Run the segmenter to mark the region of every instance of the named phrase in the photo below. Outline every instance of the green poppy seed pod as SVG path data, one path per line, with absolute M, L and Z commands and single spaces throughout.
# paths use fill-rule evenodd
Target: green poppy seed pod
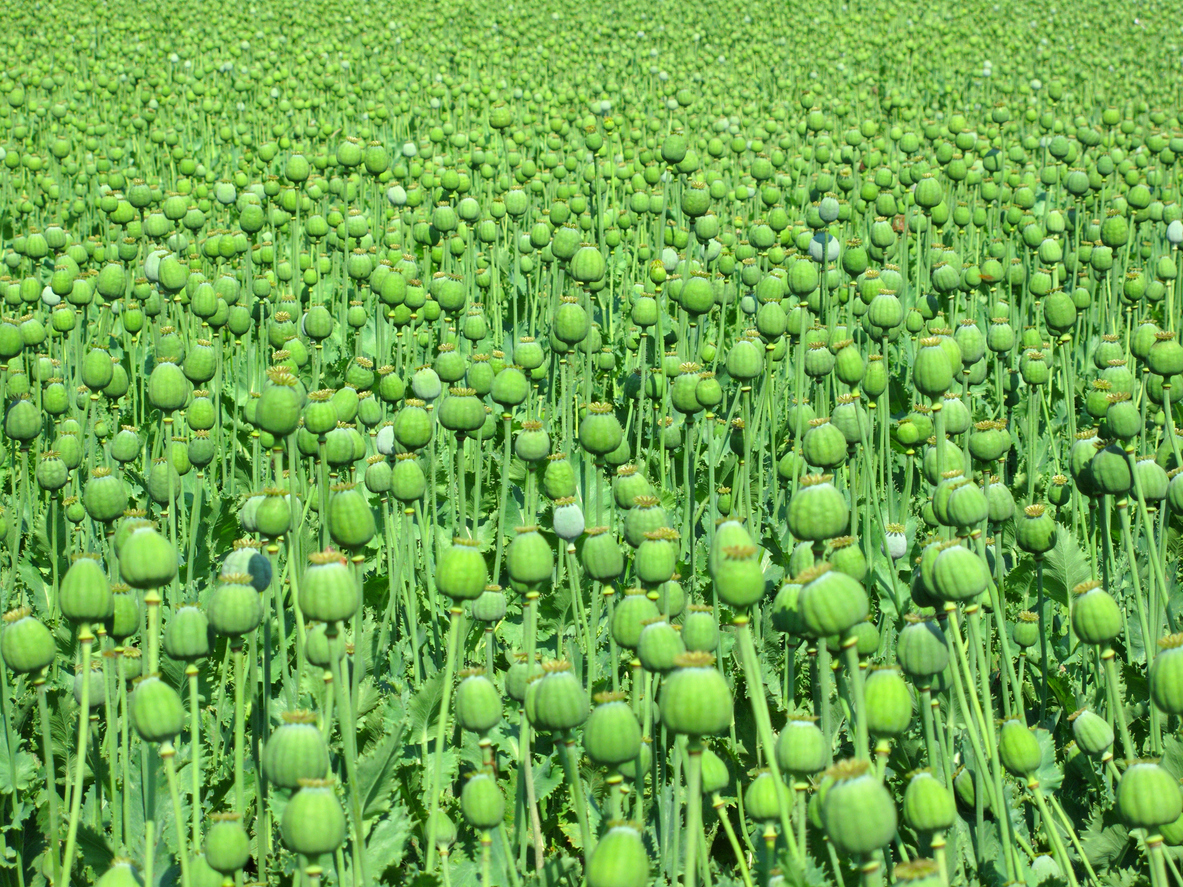
M 611 626 L 612 636 L 618 646 L 635 651 L 639 644 L 640 634 L 646 622 L 661 615 L 655 603 L 640 589 L 629 589 L 616 605 L 613 611 Z
M 63 615 L 73 623 L 92 623 L 104 621 L 113 614 L 114 601 L 105 572 L 97 556 L 84 554 L 76 557 L 61 581 L 59 593 L 59 602 Z
M 925 396 L 934 399 L 941 397 L 951 387 L 953 376 L 953 369 L 946 351 L 942 348 L 940 338 L 930 337 L 920 341 L 913 368 L 913 383 L 916 390 Z
M 556 660 L 543 664 L 543 675 L 535 680 L 532 687 L 533 705 L 527 699 L 527 714 L 533 713 L 531 720 L 536 729 L 548 732 L 558 732 L 571 730 L 583 723 L 589 716 L 589 701 L 582 684 L 572 671 L 570 661 Z
M 372 509 L 364 494 L 352 483 L 334 485 L 329 503 L 328 526 L 330 535 L 335 543 L 345 549 L 356 550 L 364 548 L 375 535 L 376 525 Z
M 1169 487 L 1169 478 L 1165 469 L 1150 456 L 1139 457 L 1135 464 L 1134 477 L 1141 488 L 1144 500 L 1148 503 L 1156 503 L 1166 499 Z
M 658 585 L 667 581 L 671 578 L 677 566 L 678 548 L 676 544 L 678 537 L 677 532 L 667 527 L 662 527 L 645 534 L 644 540 L 637 549 L 634 561 L 639 581 L 649 586 Z
M 117 642 L 121 642 L 132 636 L 138 630 L 140 623 L 140 614 L 136 597 L 128 593 L 129 589 L 126 585 L 112 586 L 113 602 L 112 614 L 106 621 L 106 629 L 109 636 Z
M 336 850 L 344 841 L 346 833 L 346 824 L 344 812 L 333 788 L 334 782 L 330 779 L 311 778 L 300 780 L 299 788 L 287 803 L 281 819 L 281 834 L 284 844 L 294 852 L 313 857 Z
M 1183 373 L 1183 346 L 1177 340 L 1174 332 L 1161 331 L 1155 334 L 1155 342 L 1148 350 L 1146 362 L 1151 371 L 1159 376 L 1168 377 Z
M 40 434 L 42 426 L 42 416 L 34 403 L 25 395 L 20 396 L 9 408 L 5 417 L 5 433 L 8 438 L 22 445 L 27 445 Z
M 507 606 L 506 596 L 499 586 L 489 585 L 471 605 L 471 612 L 473 619 L 490 624 L 501 621 L 506 616 Z
M 461 673 L 461 679 L 455 690 L 454 711 L 457 723 L 463 729 L 484 735 L 499 723 L 502 717 L 502 705 L 500 696 L 491 680 L 480 669 L 472 669 Z
M 466 821 L 472 827 L 480 831 L 487 831 L 495 828 L 503 822 L 505 814 L 505 802 L 504 797 L 493 776 L 485 773 L 476 773 L 467 780 L 461 793 L 461 811 Z
M 607 527 L 592 527 L 585 530 L 585 537 L 580 554 L 580 559 L 585 574 L 594 581 L 603 582 L 611 582 L 618 578 L 623 571 L 624 563 L 622 550 L 615 536 L 609 532 Z
M 185 725 L 186 715 L 180 697 L 174 689 L 157 676 L 152 675 L 142 678 L 137 682 L 128 702 L 132 724 L 143 741 L 154 743 L 170 741 L 178 735 Z
M 976 553 L 965 547 L 955 543 L 938 551 L 934 560 L 932 581 L 933 589 L 941 600 L 949 602 L 962 602 L 971 600 L 984 592 L 989 584 L 989 574 L 985 563 Z
M 674 666 L 676 658 L 687 650 L 680 636 L 680 632 L 663 617 L 659 617 L 644 624 L 638 640 L 637 657 L 645 670 L 662 675 L 668 673 Z
M 506 674 L 505 687 L 507 694 L 518 703 L 524 702 L 528 685 L 536 678 L 543 674 L 542 667 L 537 661 L 528 667 L 523 653 L 518 655 Z
M 263 500 L 259 505 L 255 515 L 255 522 L 258 533 L 265 537 L 276 538 L 287 532 L 291 524 L 292 506 L 291 499 L 285 491 L 277 489 L 267 489 L 264 493 Z
M 88 516 L 101 523 L 110 523 L 126 511 L 128 502 L 127 491 L 121 479 L 113 475 L 108 467 L 93 469 L 83 491 L 82 502 Z
M 426 477 L 414 454 L 410 453 L 401 453 L 396 456 L 391 478 L 391 491 L 396 500 L 407 504 L 420 500 L 426 489 Z
M 149 376 L 147 390 L 148 399 L 151 406 L 167 415 L 182 408 L 188 398 L 191 386 L 180 367 L 166 358 L 161 358 Z
M 508 410 L 523 403 L 529 394 L 530 384 L 523 372 L 517 366 L 506 366 L 494 375 L 490 395 L 494 402 Z
M 1183 633 L 1178 633 L 1159 640 L 1159 651 L 1152 661 L 1149 673 L 1151 699 L 1160 710 L 1168 714 L 1183 714 Z
M 479 549 L 479 541 L 470 539 L 455 538 L 452 545 L 443 551 L 436 565 L 436 585 L 439 590 L 455 601 L 474 600 L 482 594 L 488 582 L 488 573 L 484 558 Z
M 864 580 L 868 571 L 868 566 L 861 547 L 855 537 L 843 536 L 831 540 L 828 561 L 834 569 L 847 575 L 859 582 Z
M 542 423 L 536 420 L 528 420 L 522 423 L 522 427 L 514 439 L 514 451 L 518 458 L 527 463 L 541 462 L 551 454 L 551 440 L 549 435 L 544 429 Z M 571 481 L 575 480 L 572 473 Z
M 905 619 L 907 624 L 900 632 L 897 642 L 897 661 L 904 673 L 918 682 L 930 682 L 933 677 L 943 672 L 949 663 L 949 652 L 948 641 L 936 620 L 915 614 L 906 614 Z
M 626 693 L 598 693 L 595 698 L 596 704 L 583 728 L 583 747 L 590 760 L 601 766 L 614 767 L 636 758 L 640 752 L 641 740 L 641 727 L 627 700 Z
M 1163 767 L 1152 761 L 1138 761 L 1131 764 L 1122 775 L 1117 791 L 1117 807 L 1123 821 L 1129 828 L 1145 828 L 1150 835 L 1163 825 L 1175 822 L 1183 812 L 1183 798 L 1178 781 Z
M 1094 454 L 1088 464 L 1088 479 L 1091 483 L 1091 490 L 1081 490 L 1087 494 L 1107 494 L 1119 497 L 1128 494 L 1133 485 L 1133 478 L 1126 453 L 1122 446 L 1116 443 L 1105 445 L 1098 441 L 1093 444 Z M 1076 482 L 1081 486 L 1081 477 Z
M 577 483 L 574 468 L 564 454 L 556 453 L 547 457 L 546 467 L 543 474 L 542 484 L 543 492 L 552 500 L 564 499 L 574 497 L 577 491 Z
M 178 557 L 175 545 L 149 525 L 136 530 L 128 536 L 120 552 L 119 567 L 122 578 L 130 586 L 138 589 L 159 588 L 169 584 L 178 573 Z
M 1114 731 L 1104 718 L 1087 709 L 1081 709 L 1071 715 L 1069 719 L 1072 726 L 1073 735 L 1079 748 L 1089 755 L 1098 756 L 1104 755 L 1112 748 L 1114 741 Z
M 808 541 L 822 541 L 844 535 L 849 525 L 849 509 L 845 497 L 830 483 L 831 475 L 805 475 L 800 478 L 800 486 L 789 502 L 788 524 L 790 532 L 795 538 Z
M 913 711 L 913 701 L 910 691 L 899 670 L 890 666 L 871 670 L 865 681 L 866 720 L 869 732 L 874 736 L 897 737 L 906 731 L 912 719 Z
M 1074 631 L 1083 642 L 1091 644 L 1106 645 L 1112 642 L 1121 632 L 1123 623 L 1122 614 L 1115 600 L 1101 587 L 1099 582 L 1094 580 L 1080 584 L 1074 589 L 1075 599 L 1071 615 L 1071 622 Z
M 216 634 L 235 639 L 252 632 L 262 620 L 263 608 L 259 592 L 252 586 L 250 576 L 245 574 L 223 574 L 210 595 L 207 606 L 207 616 L 210 625 Z
M 748 339 L 741 339 L 729 350 L 726 360 L 726 364 L 728 375 L 742 384 L 750 381 L 761 375 L 764 369 L 764 355 L 762 349 Z
M 1042 753 L 1038 739 L 1027 725 L 1014 717 L 1004 722 L 999 732 L 999 755 L 1004 767 L 1013 774 L 1020 777 L 1029 778 L 1040 768 Z
M 1106 397 L 1108 405 L 1101 423 L 1102 433 L 1107 437 L 1124 441 L 1132 440 L 1141 434 L 1143 427 L 1141 411 L 1133 401 L 1129 393 L 1122 391 L 1111 391 Z
M 744 793 L 744 810 L 749 817 L 756 822 L 769 823 L 779 819 L 780 811 L 775 780 L 771 773 L 765 769 L 756 774 Z
M 535 525 L 517 528 L 515 536 L 507 548 L 506 563 L 512 586 L 518 590 L 535 589 L 549 582 L 554 569 L 554 551 Z
M 647 534 L 669 526 L 668 514 L 654 495 L 638 495 L 630 504 L 631 506 L 624 516 L 624 540 L 634 548 L 639 548 Z
M 821 820 L 826 835 L 839 851 L 852 856 L 862 856 L 876 852 L 895 836 L 897 825 L 897 813 L 890 794 L 870 770 L 867 761 L 847 760 L 838 763 L 826 773 L 834 779 L 834 783 L 826 792 L 821 807 Z
M 588 413 L 579 425 L 579 440 L 584 449 L 594 456 L 604 456 L 615 450 L 623 441 L 623 431 L 619 419 L 615 416 L 613 404 L 605 403 L 593 403 L 588 406 Z
M 834 570 L 827 563 L 821 563 L 802 574 L 795 581 L 801 585 L 799 604 L 802 621 L 809 632 L 818 637 L 825 637 L 833 635 L 843 636 L 857 624 L 866 619 L 869 611 L 869 602 L 863 586 L 847 575 Z
M 750 607 L 763 597 L 765 586 L 760 560 L 759 550 L 756 546 L 740 544 L 723 548 L 711 571 L 712 582 L 720 600 L 735 609 Z
M 243 867 L 250 858 L 250 841 L 241 821 L 241 816 L 236 813 L 210 814 L 211 824 L 205 836 L 205 859 L 211 868 L 224 875 L 232 875 Z
M 298 602 L 302 613 L 307 620 L 322 622 L 339 622 L 351 618 L 360 604 L 355 577 L 346 557 L 339 552 L 330 549 L 325 551 L 312 553 L 308 557 L 308 565 L 300 582 Z
M 974 528 L 979 526 L 989 518 L 989 503 L 981 488 L 971 480 L 962 478 L 952 486 L 945 508 L 945 515 L 949 526 L 958 527 Z
M 596 247 L 590 245 L 586 245 L 579 248 L 572 257 L 568 265 L 568 270 L 572 278 L 579 283 L 588 284 L 598 283 L 604 278 L 606 271 L 606 262 L 604 257 Z
M 675 666 L 662 683 L 659 700 L 659 708 L 663 724 L 672 732 L 696 737 L 722 733 L 731 725 L 733 714 L 733 700 L 725 679 L 714 665 L 715 657 L 709 653 L 687 652 L 675 658 Z
M 7 668 L 17 674 L 37 674 L 52 663 L 56 653 L 56 644 L 50 631 L 44 624 L 32 616 L 30 608 L 24 607 L 9 611 L 3 615 L 4 626 L 0 638 L 0 653 Z
M 827 417 L 811 419 L 802 440 L 802 454 L 809 465 L 826 470 L 838 467 L 846 461 L 848 443 L 845 436 Z
M 1013 625 L 1012 633 L 1016 644 L 1023 649 L 1027 649 L 1033 646 L 1038 642 L 1040 628 L 1038 615 L 1029 611 L 1019 613 Z
M 1034 504 L 1026 507 L 1022 516 L 1015 523 L 1015 535 L 1017 544 L 1025 551 L 1032 554 L 1041 555 L 1051 550 L 1055 545 L 1057 537 L 1056 523 L 1042 504 Z
M 265 745 L 262 761 L 264 772 L 272 783 L 284 789 L 293 790 L 299 788 L 299 779 L 323 777 L 329 766 L 328 748 L 313 712 L 302 710 L 289 710 L 282 713 L 283 723 L 272 732 Z
M 829 760 L 827 743 L 824 735 L 813 718 L 791 716 L 778 737 L 775 749 L 776 760 L 781 770 L 799 779 L 805 779 L 825 769 Z
M 639 827 L 630 823 L 610 823 L 608 829 L 600 839 L 592 853 L 586 873 L 587 887 L 645 887 L 649 882 L 650 862 Z
M 682 633 L 682 640 L 687 650 L 693 652 L 712 652 L 717 648 L 719 641 L 719 627 L 711 607 L 699 605 L 691 605 L 683 622 Z
M 186 605 L 176 609 L 165 625 L 162 640 L 162 646 L 167 656 L 175 660 L 187 662 L 194 662 L 208 656 L 211 648 L 210 627 L 205 613 L 196 606 Z
M 924 769 L 911 773 L 903 796 L 902 811 L 904 822 L 913 830 L 923 833 L 930 833 L 947 830 L 952 826 L 956 818 L 956 806 L 952 792 L 935 777 L 931 770 Z
M 443 398 L 438 408 L 438 418 L 441 426 L 457 434 L 472 434 L 484 424 L 484 404 L 476 395 L 474 390 L 469 388 L 450 388 L 447 396 Z
M 800 584 L 790 581 L 782 584 L 773 601 L 771 619 L 775 630 L 794 637 L 802 637 L 811 634 L 801 618 L 800 601 Z
M 329 639 L 328 634 L 328 623 L 317 623 L 307 630 L 305 649 L 308 662 L 316 668 L 326 671 L 330 670 L 334 659 L 339 662 L 344 658 L 346 652 L 344 643 L 340 642 L 339 638 Z

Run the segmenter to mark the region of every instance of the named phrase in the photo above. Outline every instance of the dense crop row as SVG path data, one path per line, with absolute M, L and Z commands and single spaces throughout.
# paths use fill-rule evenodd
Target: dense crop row
M 82 3 L 54 0 L 0 11 L 0 398 L 4 403 L 0 468 L 0 884 L 552 885 L 999 884 L 1182 885 L 1183 669 L 1183 411 L 1180 19 L 1169 6 L 848 3 L 461 4 Z

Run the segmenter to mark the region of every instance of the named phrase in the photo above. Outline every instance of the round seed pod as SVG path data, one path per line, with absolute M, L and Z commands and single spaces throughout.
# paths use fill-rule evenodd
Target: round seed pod
M 957 801 L 961 803 L 968 811 L 976 808 L 976 772 L 961 766 L 954 774 L 953 783 L 954 793 Z M 992 811 L 992 804 L 987 794 L 982 800 L 984 811 Z
M 514 441 L 515 454 L 524 461 L 529 463 L 542 461 L 551 454 L 551 440 L 549 435 L 543 428 L 542 423 L 535 420 L 527 420 L 523 424 Z
M 630 509 L 626 512 L 624 522 L 624 540 L 634 548 L 638 548 L 644 541 L 647 534 L 669 526 L 667 513 L 656 497 L 645 495 L 635 497 Z
M 646 670 L 654 673 L 663 674 L 667 673 L 673 668 L 676 657 L 685 652 L 685 646 L 680 637 L 680 632 L 663 617 L 654 620 L 650 620 L 644 624 L 638 640 L 637 657 Z
M 1178 781 L 1164 768 L 1154 761 L 1136 761 L 1130 765 L 1122 775 L 1117 791 L 1117 807 L 1122 820 L 1128 827 L 1156 830 L 1162 826 L 1176 821 L 1183 812 L 1183 798 Z
M 896 865 L 893 870 L 893 877 L 895 881 L 908 887 L 935 887 L 942 882 L 941 867 L 934 861 L 918 857 Z
M 780 813 L 775 781 L 771 773 L 765 769 L 755 775 L 744 794 L 744 808 L 747 815 L 756 822 L 771 822 L 779 819 Z
M 622 648 L 635 651 L 639 644 L 640 634 L 646 622 L 661 616 L 655 602 L 640 589 L 629 589 L 613 610 L 611 628 L 613 639 Z
M 626 693 L 600 693 L 595 696 L 595 705 L 583 728 L 583 747 L 589 758 L 598 765 L 612 767 L 634 760 L 640 754 L 641 736 L 640 725 L 627 700 Z
M 720 557 L 714 561 L 711 577 L 720 600 L 735 609 L 750 607 L 763 597 L 765 587 L 758 549 L 753 545 L 741 545 L 723 547 Z
M 938 623 L 933 619 L 914 614 L 906 614 L 905 619 L 907 624 L 900 632 L 897 642 L 897 661 L 904 673 L 918 682 L 930 682 L 933 677 L 942 673 L 949 664 L 949 652 L 948 641 Z
M 1033 732 L 1023 723 L 1014 717 L 1004 722 L 999 732 L 999 755 L 1004 767 L 1013 774 L 1020 777 L 1028 778 L 1040 768 L 1042 753 L 1038 740 Z
M 375 535 L 376 525 L 372 509 L 365 497 L 355 484 L 335 484 L 328 505 L 329 509 L 328 520 L 329 533 L 334 542 L 343 548 L 353 550 L 364 548 Z
M 505 617 L 507 606 L 506 596 L 499 586 L 491 585 L 486 587 L 480 596 L 471 605 L 471 616 L 478 621 L 488 623 L 497 623 Z
M 592 854 L 586 874 L 588 887 L 644 887 L 649 883 L 650 863 L 639 826 L 629 823 L 614 822 L 600 839 Z
M 263 619 L 263 607 L 259 594 L 250 583 L 250 576 L 243 574 L 223 574 L 210 595 L 206 609 L 210 627 L 219 635 L 235 639 L 252 632 Z
M 328 636 L 328 624 L 318 623 L 308 629 L 306 637 L 305 652 L 308 661 L 313 667 L 327 671 L 331 669 L 333 657 L 339 662 L 345 657 L 345 644 L 339 637 L 331 640 Z
M 287 532 L 291 524 L 292 510 L 292 501 L 285 491 L 272 488 L 264 491 L 263 501 L 259 505 L 255 515 L 257 530 L 261 535 L 270 538 L 277 538 Z
M 510 667 L 506 675 L 505 688 L 508 695 L 518 703 L 524 702 L 528 685 L 536 678 L 543 674 L 542 666 L 538 662 L 534 662 L 532 666 L 527 666 L 524 654 L 518 654 L 515 661 Z
M 930 833 L 950 829 L 956 818 L 956 807 L 952 792 L 941 783 L 930 770 L 925 769 L 916 771 L 909 775 L 903 798 L 902 811 L 904 821 L 910 828 L 922 833 Z
M 334 782 L 329 779 L 301 779 L 299 788 L 286 805 L 281 822 L 281 835 L 284 843 L 291 851 L 311 857 L 333 852 L 345 841 L 346 823 L 343 811 L 333 788 Z
M 988 507 L 988 519 L 990 523 L 997 525 L 1011 519 L 1015 512 L 1015 502 L 1009 489 L 1003 484 L 995 480 L 987 484 L 985 493 Z
M 429 819 L 425 827 L 425 834 L 429 829 L 434 821 L 436 851 L 445 850 L 453 845 L 457 839 L 457 829 L 454 823 L 442 808 L 437 810 L 434 819 Z
M 828 761 L 828 749 L 825 737 L 814 718 L 791 716 L 778 737 L 775 748 L 776 761 L 780 769 L 798 779 L 806 779 L 826 768 Z
M 613 405 L 605 403 L 593 403 L 588 406 L 588 414 L 579 425 L 579 442 L 592 456 L 605 456 L 615 450 L 623 441 L 623 430 L 615 414 Z
M 317 718 L 313 712 L 298 709 L 282 712 L 283 723 L 272 732 L 265 745 L 262 760 L 263 769 L 269 781 L 282 788 L 292 790 L 299 788 L 299 780 L 307 778 L 322 778 L 329 770 L 329 753 L 323 735 L 317 725 Z
M 113 601 L 112 614 L 106 621 L 106 629 L 109 636 L 118 643 L 130 637 L 138 630 L 140 622 L 140 613 L 136 598 L 129 593 L 129 588 L 125 585 L 119 585 L 112 588 Z
M 772 622 L 775 630 L 798 638 L 808 636 L 810 632 L 801 617 L 800 606 L 800 584 L 793 582 L 785 582 L 779 589 L 773 603 L 772 612 Z
M 640 496 L 653 497 L 655 492 L 648 480 L 638 472 L 636 466 L 630 465 L 623 465 L 618 468 L 612 483 L 613 497 L 618 508 L 626 511 L 632 508 L 636 498 Z
M 543 675 L 534 681 L 531 691 L 527 698 L 527 715 L 533 714 L 531 721 L 536 729 L 549 732 L 560 732 L 574 729 L 587 719 L 589 712 L 589 701 L 581 683 L 572 671 L 570 662 L 563 660 L 556 660 L 543 664 Z M 532 694 L 533 706 L 529 703 Z
M 829 475 L 805 475 L 800 478 L 800 486 L 789 502 L 788 522 L 790 533 L 797 539 L 809 541 L 821 541 L 845 535 L 849 524 L 849 510 L 845 497 L 831 484 Z
M 913 711 L 912 696 L 898 669 L 887 667 L 882 667 L 873 670 L 868 674 L 865 683 L 866 719 L 869 732 L 874 736 L 895 737 L 904 733 L 911 722 Z
M 678 537 L 677 532 L 667 527 L 662 527 L 645 534 L 645 539 L 637 549 L 634 559 L 638 580 L 649 586 L 655 586 L 668 581 L 674 573 L 677 565 L 678 550 L 676 544 Z
M 121 857 L 115 857 L 107 870 L 96 882 L 96 887 L 143 887 L 144 882 L 133 862 L 129 859 Z
M 0 635 L 0 653 L 7 668 L 18 674 L 36 674 L 51 664 L 56 654 L 56 645 L 48 627 L 32 616 L 30 608 L 24 607 L 9 611 L 3 615 L 4 624 L 3 631 Z
M 577 482 L 574 469 L 564 454 L 553 454 L 548 457 L 542 483 L 543 492 L 552 500 L 574 497 L 577 492 Z
M 487 733 L 500 722 L 502 715 L 502 705 L 500 696 L 492 682 L 481 669 L 472 669 L 461 672 L 461 679 L 455 690 L 454 711 L 457 723 L 462 728 L 482 735 Z
M 1123 448 L 1114 442 L 1107 445 L 1097 446 L 1089 464 L 1088 472 L 1092 487 L 1097 493 L 1112 495 L 1118 497 L 1128 494 L 1134 483 L 1126 454 Z
M 714 656 L 708 653 L 688 652 L 675 658 L 675 667 L 665 678 L 661 687 L 659 707 L 663 724 L 672 732 L 696 737 L 721 733 L 730 726 L 733 715 L 733 700 L 725 679 L 714 665 Z
M 1081 709 L 1071 715 L 1069 719 L 1071 724 L 1074 738 L 1079 748 L 1087 754 L 1095 756 L 1105 755 L 1112 748 L 1114 741 L 1114 731 L 1104 718 L 1087 709 Z
M 808 570 L 794 581 L 801 585 L 799 604 L 802 622 L 814 636 L 823 637 L 834 635 L 842 636 L 857 624 L 866 618 L 869 612 L 869 603 L 864 588 L 849 576 L 834 570 L 828 564 L 822 563 Z
M 148 526 L 136 530 L 129 535 L 120 552 L 119 568 L 123 580 L 131 587 L 141 589 L 160 588 L 170 583 L 178 572 L 178 556 L 175 546 L 152 527 Z
M 536 526 L 517 527 L 515 536 L 507 548 L 506 563 L 511 582 L 515 590 L 523 591 L 537 588 L 544 585 L 550 581 L 554 568 L 554 552 Z
M 495 828 L 503 822 L 505 814 L 505 802 L 504 797 L 494 778 L 490 774 L 478 773 L 470 777 L 462 790 L 460 799 L 462 814 L 470 826 L 481 831 L 487 831 Z
M 104 682 L 101 661 L 93 660 L 89 670 L 84 672 L 80 664 L 76 666 L 72 689 L 75 703 L 81 707 L 84 687 L 89 683 L 88 694 L 89 692 L 88 707 L 89 711 L 93 712 L 103 704 Z
M 960 602 L 971 600 L 984 592 L 989 584 L 989 575 L 985 562 L 975 553 L 957 543 L 938 551 L 933 566 L 933 587 L 938 597 L 945 601 Z
M 890 794 L 869 769 L 869 765 L 866 761 L 847 760 L 838 763 L 826 773 L 835 781 L 826 792 L 821 808 L 822 824 L 826 835 L 839 851 L 852 856 L 861 856 L 875 852 L 895 836 L 897 824 L 897 813 Z
M 204 613 L 195 605 L 186 605 L 176 609 L 165 625 L 162 640 L 162 647 L 167 655 L 174 660 L 189 662 L 195 662 L 208 656 L 212 645 L 209 623 Z
M 1015 526 L 1016 543 L 1025 551 L 1038 555 L 1044 554 L 1055 546 L 1057 535 L 1056 526 L 1054 521 L 1042 504 L 1028 505 L 1024 510 L 1023 516 L 1016 521 Z
M 151 675 L 139 679 L 128 701 L 132 724 L 144 742 L 160 743 L 173 740 L 184 728 L 186 717 L 180 697 L 174 689 L 157 676 Z
M 726 789 L 731 781 L 731 775 L 726 763 L 717 755 L 708 748 L 704 748 L 702 759 L 702 791 L 705 796 L 712 796 Z
M 40 434 L 42 427 L 42 415 L 35 405 L 29 398 L 27 394 L 23 394 L 16 399 L 8 409 L 5 418 L 4 430 L 7 437 L 23 446 L 27 446 Z
M 719 641 L 719 626 L 710 607 L 699 605 L 691 605 L 683 623 L 681 636 L 687 651 L 696 652 L 712 652 L 717 648 Z
M 325 622 L 339 622 L 351 618 L 360 604 L 355 577 L 346 557 L 332 549 L 321 552 L 314 552 L 308 556 L 308 564 L 300 583 L 298 602 L 302 613 L 307 620 Z
M 834 569 L 849 576 L 858 582 L 864 581 L 868 570 L 866 559 L 857 539 L 851 536 L 843 536 L 830 540 L 830 550 L 828 561 Z
M 412 398 L 407 400 L 404 406 L 395 415 L 393 427 L 393 436 L 404 449 L 411 451 L 422 449 L 432 440 L 433 424 L 422 400 Z
M 479 541 L 456 537 L 451 546 L 443 551 L 436 565 L 436 585 L 439 590 L 455 601 L 474 600 L 482 594 L 488 582 L 488 574 L 484 558 L 479 549 Z
M 1134 474 L 1137 484 L 1141 488 L 1144 500 L 1148 503 L 1156 503 L 1166 499 L 1169 487 L 1169 479 L 1166 471 L 1157 463 L 1153 457 L 1147 456 L 1138 459 L 1135 464 Z
M 114 601 L 106 575 L 97 555 L 82 554 L 76 557 L 62 579 L 59 591 L 59 604 L 65 617 L 75 623 L 93 623 L 105 621 L 113 614 Z
M 617 539 L 609 532 L 607 527 L 594 527 L 586 529 L 580 557 L 584 572 L 590 578 L 599 582 L 612 582 L 620 576 L 624 569 L 623 553 Z
M 1122 615 L 1114 599 L 1095 580 L 1080 584 L 1073 591 L 1075 599 L 1071 615 L 1072 627 L 1079 638 L 1086 643 L 1104 645 L 1111 643 L 1120 634 L 1122 627 Z
M 1153 660 L 1149 671 L 1150 695 L 1153 702 L 1160 710 L 1168 714 L 1183 714 L 1183 633 L 1168 636 L 1159 641 L 1160 650 Z
M 585 525 L 584 515 L 580 506 L 574 497 L 556 500 L 554 509 L 552 513 L 552 527 L 557 537 L 565 541 L 570 542 L 578 538 L 584 533 Z
M 224 875 L 232 875 L 244 867 L 250 857 L 250 843 L 240 815 L 236 813 L 210 814 L 211 824 L 206 833 L 204 848 L 206 861 L 212 869 Z
M 421 466 L 413 453 L 401 453 L 396 456 L 391 478 L 390 490 L 395 499 L 406 504 L 416 502 L 422 498 L 426 489 L 426 478 Z
M 947 352 L 941 345 L 941 341 L 934 337 L 920 339 L 913 366 L 913 385 L 921 394 L 932 399 L 941 398 L 951 385 L 953 378 L 953 368 Z
M 272 576 L 271 564 L 268 558 L 260 553 L 261 543 L 248 539 L 242 539 L 234 541 L 232 551 L 223 559 L 222 573 L 237 573 L 250 575 L 252 586 L 259 592 L 265 591 L 270 584 Z
M 1012 632 L 1015 643 L 1024 650 L 1032 647 L 1039 641 L 1039 615 L 1026 611 L 1020 613 L 1014 623 Z

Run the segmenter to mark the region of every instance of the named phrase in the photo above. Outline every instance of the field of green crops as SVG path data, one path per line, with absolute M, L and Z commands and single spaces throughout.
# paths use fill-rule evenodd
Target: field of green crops
M 722 0 L 439 2 L 16 0 L 0 19 L 0 887 L 371 887 L 1183 887 L 1183 285 L 1183 20 L 1178 3 Z

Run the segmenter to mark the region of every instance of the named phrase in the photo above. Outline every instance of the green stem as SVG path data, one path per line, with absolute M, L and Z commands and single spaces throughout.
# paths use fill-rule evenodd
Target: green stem
M 178 844 L 178 855 L 181 871 L 181 881 L 182 887 L 189 887 L 190 880 L 188 852 L 174 761 L 175 751 L 171 742 L 166 741 L 159 746 L 159 754 L 163 762 L 172 803 Z
M 74 786 L 71 797 L 71 806 L 66 846 L 63 861 L 63 871 L 62 884 L 68 885 L 77 841 L 77 835 L 82 798 L 82 790 L 88 741 L 90 714 L 89 708 L 90 692 L 90 663 L 92 646 L 94 637 L 88 624 L 83 623 L 80 629 L 82 680 L 75 768 Z
M 432 781 L 429 788 L 429 809 L 427 842 L 428 872 L 434 867 L 434 858 L 429 850 L 435 846 L 439 804 L 439 798 L 443 776 L 443 754 L 447 733 L 451 689 L 456 653 L 455 649 L 459 630 L 459 621 L 463 611 L 454 605 L 450 610 L 450 619 L 445 664 L 443 691 L 434 760 Z

